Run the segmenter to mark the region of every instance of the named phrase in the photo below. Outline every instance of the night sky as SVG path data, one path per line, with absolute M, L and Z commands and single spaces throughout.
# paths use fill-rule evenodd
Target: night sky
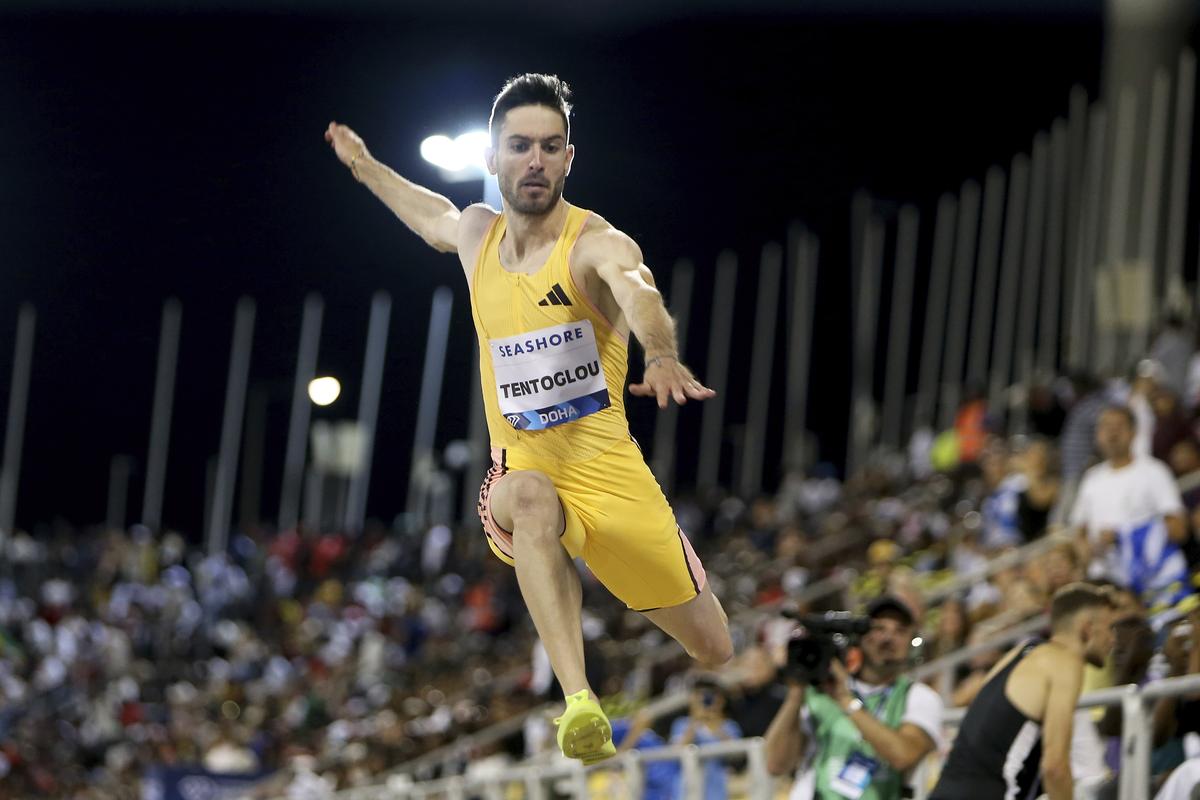
M 39 314 L 17 523 L 96 523 L 104 517 L 109 459 L 119 452 L 136 457 L 129 514 L 140 509 L 161 304 L 170 295 L 183 301 L 183 330 L 164 514 L 165 524 L 199 532 L 207 460 L 217 452 L 234 305 L 244 293 L 259 303 L 250 378 L 270 394 L 263 510 L 275 516 L 302 297 L 317 290 L 327 301 L 319 366 L 348 385 L 325 417 L 354 415 L 371 293 L 384 288 L 395 300 L 368 513 L 389 521 L 403 506 L 430 296 L 442 283 L 454 288 L 454 320 L 438 442 L 465 435 L 472 334 L 466 288 L 455 258 L 430 251 L 341 168 L 321 136 L 331 118 L 352 125 L 379 159 L 464 206 L 479 190 L 446 184 L 417 155 L 421 138 L 485 123 L 492 98 L 505 78 L 524 71 L 557 72 L 575 87 L 577 156 L 565 196 L 598 212 L 637 239 L 665 289 L 674 259 L 686 255 L 698 264 L 689 359 L 702 370 L 712 265 L 721 248 L 734 248 L 743 258 L 727 418 L 742 421 L 758 254 L 763 242 L 782 237 L 790 220 L 804 220 L 823 240 L 809 423 L 820 432 L 823 457 L 838 461 L 844 448 L 849 378 L 849 197 L 861 186 L 883 202 L 915 201 L 923 211 L 920 274 L 928 270 L 928 240 L 936 196 L 1028 146 L 1034 132 L 1065 110 L 1071 84 L 1098 89 L 1103 28 L 1097 8 L 1037 16 L 975 12 L 974 16 L 803 13 L 687 16 L 675 12 L 592 25 L 580 14 L 476 12 L 459 15 L 363 6 L 350 18 L 308 13 L 14 13 L 0 16 L 0 399 L 6 404 L 17 306 L 30 300 Z M 689 482 L 701 409 L 689 405 L 680 422 L 681 482 Z M 631 401 L 632 430 L 645 441 L 652 437 L 653 405 Z

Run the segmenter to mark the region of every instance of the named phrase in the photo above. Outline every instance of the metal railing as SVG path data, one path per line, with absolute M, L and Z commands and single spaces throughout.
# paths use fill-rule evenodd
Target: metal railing
M 913 672 L 914 680 L 928 682 L 933 678 L 933 686 L 944 700 L 949 700 L 953 692 L 955 672 L 961 665 L 969 662 L 976 657 L 1012 645 L 1049 627 L 1049 615 L 1044 613 L 1030 619 L 1020 622 L 996 636 L 983 642 L 963 648 L 941 658 L 919 665 Z
M 522 786 L 524 800 L 547 800 L 550 781 L 580 800 L 588 797 L 589 776 L 596 772 L 610 772 L 624 780 L 621 797 L 640 800 L 645 765 L 665 761 L 680 762 L 685 800 L 702 799 L 704 786 L 702 763 L 705 759 L 739 757 L 746 758 L 746 797 L 750 800 L 770 800 L 775 781 L 766 769 L 765 744 L 761 737 L 704 745 L 675 745 L 643 751 L 631 750 L 606 763 L 588 767 L 561 758 L 551 764 L 515 766 L 484 776 L 470 777 L 457 776 L 409 785 L 393 784 L 346 790 L 335 795 L 341 800 L 468 800 L 477 796 L 487 800 L 501 800 L 507 788 L 515 784 Z M 1200 673 L 1156 681 L 1143 686 L 1127 685 L 1092 691 L 1079 698 L 1078 709 L 1121 705 L 1123 713 L 1121 740 L 1122 763 L 1118 779 L 1120 800 L 1144 800 L 1151 782 L 1150 757 L 1153 746 L 1150 703 L 1164 698 L 1200 692 Z M 947 730 L 957 730 L 966 712 L 965 707 L 946 710 L 943 721 Z M 929 786 L 917 784 L 914 795 L 918 800 L 927 797 Z
M 462 761 L 468 755 L 517 733 L 532 714 L 548 714 L 559 708 L 560 704 L 546 704 L 492 725 L 482 730 L 459 739 L 396 767 L 389 774 L 403 773 L 420 777 L 440 766 L 444 769 L 448 766 Z M 795 601 L 801 603 L 814 601 L 848 588 L 857 576 L 854 570 L 841 570 L 833 575 L 813 583 L 804 590 Z M 777 614 L 784 600 L 745 609 L 730 618 L 730 628 L 751 628 L 767 617 Z M 683 708 L 687 702 L 686 691 L 662 696 L 649 703 L 644 710 L 654 720 Z M 641 657 L 637 669 L 649 668 L 678 654 L 680 646 L 673 640 L 668 640 Z
M 1067 531 L 1059 530 L 1016 548 L 989 558 L 986 564 L 981 567 L 958 574 L 953 579 L 931 589 L 923 594 L 926 603 L 932 605 L 940 602 L 985 580 L 1005 570 L 1022 566 L 1038 558 L 1061 544 L 1071 543 L 1072 537 Z
M 508 787 L 515 784 L 522 787 L 524 800 L 546 800 L 553 795 L 546 788 L 553 781 L 560 792 L 567 787 L 574 798 L 589 798 L 589 780 L 594 773 L 609 772 L 621 780 L 621 799 L 641 800 L 645 765 L 662 762 L 675 761 L 680 763 L 684 800 L 703 800 L 705 786 L 702 762 L 709 759 L 746 758 L 747 782 L 745 796 L 750 800 L 771 800 L 774 780 L 767 770 L 764 739 L 756 737 L 701 745 L 673 745 L 641 751 L 630 750 L 609 761 L 589 767 L 561 758 L 549 765 L 515 766 L 482 777 L 456 776 L 405 786 L 401 785 L 379 786 L 347 790 L 337 793 L 338 800 L 428 800 L 435 798 L 458 800 L 481 796 L 485 800 L 502 800 Z
M 455 764 L 462 763 L 472 754 L 519 732 L 530 715 L 551 713 L 558 706 L 547 704 L 499 722 L 391 769 L 388 774 L 405 774 L 420 778 L 433 774 L 440 767 L 443 773 Z M 917 667 L 914 674 L 917 680 L 928 681 L 933 678 L 935 688 L 945 701 L 951 698 L 956 669 L 976 656 L 1009 646 L 1047 627 L 1049 618 L 1044 614 L 1018 624 L 986 642 L 961 649 L 955 653 Z M 936 603 L 964 588 L 1003 570 L 1029 563 L 1067 538 L 1060 534 L 1047 536 L 989 560 L 986 566 L 930 590 L 924 595 L 927 603 Z M 811 584 L 794 601 L 800 603 L 811 602 L 848 589 L 858 576 L 853 570 L 842 570 Z M 753 627 L 766 618 L 778 613 L 785 599 L 760 606 L 744 609 L 730 617 L 731 629 Z M 663 696 L 649 703 L 645 710 L 653 720 L 678 711 L 686 704 L 686 693 Z M 637 669 L 647 669 L 676 655 L 680 645 L 669 639 L 640 658 Z
M 388 774 L 407 774 L 419 777 L 429 775 L 440 766 L 443 772 L 450 765 L 463 762 L 469 755 L 517 733 L 531 714 L 550 714 L 557 706 L 546 704 L 478 731 L 396 767 Z M 918 680 L 936 680 L 935 687 L 943 698 L 948 700 L 953 690 L 954 675 L 959 666 L 980 655 L 1012 644 L 1047 627 L 1048 617 L 1042 616 L 1019 624 L 990 640 L 920 666 L 915 673 Z M 1058 536 L 1047 536 L 989 561 L 986 567 L 931 590 L 925 595 L 928 602 L 937 602 L 964 587 L 1005 569 L 1024 564 L 1036 558 L 1063 539 Z M 842 570 L 807 587 L 796 600 L 801 603 L 813 601 L 850 588 L 858 574 L 851 570 Z M 731 617 L 731 628 L 751 628 L 778 611 L 785 601 L 781 600 L 769 604 L 742 610 Z M 677 711 L 686 704 L 686 694 L 680 693 L 660 697 L 645 708 L 653 720 Z M 657 646 L 641 659 L 638 668 L 648 668 L 672 657 L 678 652 L 679 645 L 672 640 Z
M 441 766 L 445 772 L 447 766 L 467 761 L 472 755 L 520 731 L 529 716 L 539 714 L 548 715 L 562 708 L 560 703 L 549 703 L 497 723 L 477 733 L 466 736 L 390 770 L 388 774 L 407 774 L 418 778 L 431 773 Z M 687 706 L 688 696 L 685 691 L 660 697 L 647 704 L 642 710 L 652 719 L 679 712 Z
M 1121 746 L 1121 768 L 1118 776 L 1119 788 L 1118 800 L 1143 800 L 1149 790 L 1151 779 L 1151 753 L 1153 749 L 1153 732 L 1151 728 L 1151 709 L 1147 708 L 1148 704 L 1159 699 L 1200 692 L 1200 673 L 1154 681 L 1140 687 L 1132 684 L 1090 691 L 1080 697 L 1077 708 L 1082 709 L 1121 705 L 1122 711 Z M 967 711 L 966 706 L 946 710 L 942 722 L 947 729 L 957 731 Z

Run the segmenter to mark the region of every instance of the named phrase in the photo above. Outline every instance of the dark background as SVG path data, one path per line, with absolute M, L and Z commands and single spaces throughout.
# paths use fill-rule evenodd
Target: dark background
M 758 250 L 798 218 L 822 237 L 809 422 L 820 437 L 822 458 L 837 462 L 844 452 L 849 386 L 849 200 L 859 187 L 883 201 L 916 202 L 923 213 L 916 319 L 918 323 L 935 197 L 1008 158 L 1065 109 L 1072 83 L 1097 94 L 1103 31 L 1100 3 L 995 3 L 957 12 L 958 3 L 759 3 L 641 3 L 634 5 L 495 6 L 459 0 L 432 8 L 383 3 L 327 4 L 127 5 L 124 11 L 93 11 L 84 2 L 8 7 L 0 15 L 0 381 L 7 397 L 17 306 L 30 300 L 39 313 L 17 523 L 103 520 L 110 457 L 127 452 L 138 460 L 129 512 L 139 508 L 162 300 L 176 295 L 185 310 L 163 522 L 196 534 L 202 514 L 206 461 L 217 451 L 234 305 L 243 293 L 259 302 L 250 379 L 275 390 L 268 417 L 264 513 L 275 516 L 302 297 L 317 290 L 327 301 L 319 368 L 344 380 L 343 396 L 324 416 L 354 415 L 371 293 L 385 288 L 394 304 L 368 513 L 388 520 L 403 507 L 430 296 L 441 283 L 455 289 L 454 324 L 437 441 L 465 436 L 472 335 L 467 294 L 456 259 L 428 249 L 348 175 L 321 138 L 331 118 L 354 126 L 378 158 L 462 205 L 478 199 L 478 190 L 447 184 L 417 154 L 423 136 L 485 124 L 492 97 L 507 77 L 525 71 L 557 72 L 575 87 L 577 156 L 565 196 L 598 212 L 638 240 L 665 289 L 676 257 L 694 258 L 698 276 L 688 355 L 702 369 L 713 261 L 723 247 L 742 256 L 727 420 L 743 420 Z M 680 427 L 680 482 L 691 481 L 700 409 L 687 406 Z M 634 434 L 650 440 L 654 408 L 639 399 L 630 403 Z M 778 479 L 779 436 L 770 437 L 768 486 Z M 780 428 L 782 398 L 772 397 L 773 431 Z

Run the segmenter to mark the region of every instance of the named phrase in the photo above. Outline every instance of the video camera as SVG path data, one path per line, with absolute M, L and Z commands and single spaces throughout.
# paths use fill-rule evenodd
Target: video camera
M 837 658 L 852 671 L 857 667 L 851 661 L 851 656 L 860 638 L 871 630 L 872 618 L 845 612 L 827 612 L 823 614 L 798 614 L 785 612 L 785 616 L 796 621 L 798 625 L 788 642 L 786 663 L 784 670 L 787 677 L 818 687 L 826 686 L 831 679 L 830 666 L 832 659 Z

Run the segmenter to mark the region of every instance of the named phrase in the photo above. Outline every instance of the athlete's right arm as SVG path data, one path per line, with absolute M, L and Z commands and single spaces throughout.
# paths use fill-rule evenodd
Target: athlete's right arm
M 1074 783 L 1070 760 L 1071 747 L 1073 735 L 1073 720 L 1082 685 L 1082 667 L 1077 658 L 1057 655 L 1050 662 L 1050 673 L 1042 724 L 1042 752 L 1041 771 L 1045 790 L 1049 800 L 1072 800 L 1074 793 Z
M 361 138 L 347 126 L 332 121 L 325 133 L 325 140 L 331 144 L 339 160 L 351 170 L 355 178 L 366 186 L 410 229 L 437 251 L 451 253 L 458 252 L 460 211 L 450 200 L 426 188 L 407 180 L 371 156 Z
M 796 768 L 805 749 L 806 738 L 801 725 L 801 712 L 804 702 L 805 686 L 790 686 L 784 702 L 772 721 L 765 735 L 765 749 L 767 769 L 771 775 L 781 775 L 791 772 Z

